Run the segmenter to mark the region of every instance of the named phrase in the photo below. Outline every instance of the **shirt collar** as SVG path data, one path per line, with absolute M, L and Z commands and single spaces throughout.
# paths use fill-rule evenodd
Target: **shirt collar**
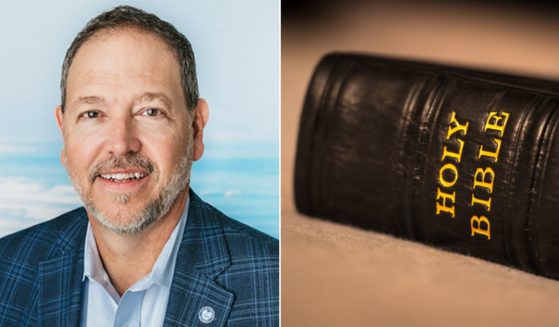
M 158 284 L 167 287 L 171 286 L 176 260 L 188 216 L 190 198 L 188 196 L 184 210 L 178 223 L 163 248 L 150 273 L 142 278 L 129 288 L 130 291 L 142 291 L 147 289 L 154 284 Z M 108 275 L 105 270 L 100 259 L 94 235 L 89 222 L 88 224 L 85 242 L 84 257 L 84 273 L 82 280 L 88 278 L 95 281 L 103 286 L 109 293 L 113 293 L 114 288 L 110 282 Z

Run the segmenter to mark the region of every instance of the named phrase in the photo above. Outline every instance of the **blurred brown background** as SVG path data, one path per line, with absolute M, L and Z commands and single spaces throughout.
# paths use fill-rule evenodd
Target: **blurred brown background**
M 559 326 L 559 281 L 550 280 L 473 258 L 445 252 L 429 247 L 369 231 L 364 231 L 303 216 L 296 212 L 293 199 L 293 171 L 298 122 L 306 88 L 314 67 L 325 53 L 332 51 L 354 51 L 422 60 L 559 80 L 559 17 L 557 7 L 511 2 L 384 2 L 284 1 L 282 5 L 282 208 L 282 327 L 313 326 Z

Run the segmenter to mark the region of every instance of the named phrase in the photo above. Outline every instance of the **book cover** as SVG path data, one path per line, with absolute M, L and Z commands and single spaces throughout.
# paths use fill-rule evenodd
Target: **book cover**
M 555 82 L 446 66 L 354 54 L 330 54 L 323 58 L 316 68 L 308 89 L 301 118 L 295 168 L 295 199 L 297 207 L 302 213 L 415 240 L 449 250 L 475 256 L 553 278 L 559 278 L 559 185 L 559 83 Z

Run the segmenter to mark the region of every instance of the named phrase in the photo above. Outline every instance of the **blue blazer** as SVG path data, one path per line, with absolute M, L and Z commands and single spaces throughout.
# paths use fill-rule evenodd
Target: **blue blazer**
M 165 318 L 164 326 L 279 326 L 279 266 L 278 241 L 254 229 L 229 218 L 203 201 L 191 191 L 188 218 L 178 255 Z M 85 237 L 88 220 L 84 208 L 79 208 L 54 219 L 0 239 L 0 326 L 79 326 L 83 295 L 83 260 Z M 206 306 L 213 307 L 216 318 L 208 324 L 202 323 L 198 316 L 200 309 Z

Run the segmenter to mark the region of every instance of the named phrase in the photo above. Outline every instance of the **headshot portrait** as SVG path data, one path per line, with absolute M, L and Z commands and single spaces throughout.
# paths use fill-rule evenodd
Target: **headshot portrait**
M 232 4 L 199 1 L 158 4 L 145 1 L 122 4 L 110 0 L 93 3 L 63 1 L 61 13 L 53 20 L 54 8 L 47 3 L 20 6 L 3 4 L 2 34 L 8 51 L 3 55 L 4 87 L 2 91 L 10 109 L 0 124 L 0 230 L 0 326 L 279 326 L 279 130 L 279 3 L 248 1 Z

